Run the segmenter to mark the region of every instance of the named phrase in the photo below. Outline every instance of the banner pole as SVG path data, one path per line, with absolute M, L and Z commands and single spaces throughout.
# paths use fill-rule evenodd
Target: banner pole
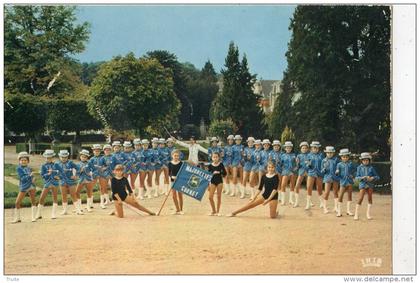
M 172 193 L 173 190 L 172 187 L 166 196 L 157 214 L 155 215 L 159 216 L 168 198 L 171 193 Z

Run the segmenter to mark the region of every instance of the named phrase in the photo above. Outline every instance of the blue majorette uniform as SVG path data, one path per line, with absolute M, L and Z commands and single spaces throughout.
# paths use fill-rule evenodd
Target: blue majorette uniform
M 244 171 L 246 171 L 248 172 L 252 170 L 253 164 L 254 163 L 253 158 L 253 154 L 255 150 L 254 147 L 248 147 L 250 146 L 246 147 L 245 148 L 243 152 L 244 167 Z
M 318 177 L 322 177 L 321 169 L 322 170 L 321 164 L 324 157 L 322 153 L 318 153 L 314 154 L 315 153 L 309 153 L 308 156 L 307 166 L 308 168 L 308 176 L 317 178 Z
M 35 187 L 33 184 L 33 179 L 31 175 L 30 175 L 32 172 L 31 167 L 18 165 L 17 170 L 17 174 L 19 178 L 19 188 L 20 192 L 25 192 L 29 190 L 30 189 Z
M 114 152 L 112 155 L 112 161 L 111 166 L 112 172 L 115 169 L 116 165 L 122 164 L 120 165 L 125 165 L 126 160 L 126 156 L 125 156 L 124 152 L 118 151 L 120 152 Z
M 59 183 L 61 186 L 65 185 L 69 186 L 73 186 L 76 185 L 76 180 L 72 179 L 71 177 L 76 175 L 78 168 L 76 164 L 72 161 L 71 160 L 67 160 L 66 162 L 57 161 L 56 163 L 56 167 L 59 171 L 60 179 Z
M 233 158 L 233 145 L 229 145 L 228 143 L 223 149 L 223 164 L 225 167 L 232 166 Z
M 283 153 L 281 156 L 281 174 L 282 176 L 286 176 L 295 175 L 297 170 L 296 157 L 295 153 L 291 153 L 293 152 L 289 153 Z
M 297 155 L 297 159 L 298 173 L 299 176 L 303 176 L 307 174 L 308 174 L 309 168 L 308 169 L 309 159 L 309 154 L 308 152 L 306 153 L 301 153 Z
M 157 148 L 151 148 L 150 151 L 150 170 L 158 170 L 162 168 L 162 165 L 160 160 L 160 156 L 159 149 Z
M 271 150 L 267 150 L 263 149 L 261 153 L 261 158 L 259 171 L 266 171 L 267 164 L 269 160 L 269 157 L 271 153 Z
M 99 176 L 103 178 L 111 178 L 113 175 L 112 170 L 113 172 L 113 168 L 112 165 L 113 159 L 112 155 L 103 155 L 99 160 L 99 167 L 100 165 L 99 172 Z
M 169 147 L 160 147 L 159 150 L 159 155 L 160 163 L 161 163 L 163 168 L 167 168 L 169 163 L 170 157 L 170 152 L 168 148 Z
M 101 167 L 100 162 L 101 156 L 99 155 L 97 156 L 92 156 L 89 160 L 88 162 L 90 167 L 92 168 L 92 174 L 93 179 L 97 179 L 100 175 L 100 171 Z
M 253 151 L 252 160 L 252 169 L 250 169 L 254 172 L 259 172 L 262 164 L 261 163 L 261 155 L 263 150 L 261 149 L 256 149 Z
M 47 162 L 43 164 L 42 163 L 41 169 L 41 173 L 40 173 L 43 180 L 44 184 L 43 188 L 46 189 L 52 186 L 57 187 L 58 187 L 59 183 L 59 181 L 56 177 L 60 178 L 59 177 L 59 170 L 54 162 Z M 50 169 L 51 170 L 51 174 L 49 174 Z
M 125 158 L 124 165 L 125 166 L 124 173 L 127 174 L 136 173 L 136 171 L 137 171 L 135 167 L 136 161 L 136 156 L 132 153 L 134 152 L 124 152 L 124 160 Z
M 335 156 L 331 158 L 325 157 L 322 161 L 321 168 L 321 172 L 323 175 L 323 183 L 326 183 L 339 182 L 339 178 L 338 177 L 335 173 L 337 169 L 337 164 L 339 163 L 339 159 Z
M 143 149 L 142 148 L 140 149 L 135 149 L 132 153 L 132 154 L 134 158 L 134 162 L 132 170 L 133 173 L 138 174 L 141 168 L 142 153 Z
M 80 184 L 89 183 L 93 181 L 93 177 L 92 177 L 94 169 L 94 167 L 87 161 L 80 161 L 78 165 L 77 163 L 77 175 L 79 179 L 78 183 Z
M 360 181 L 359 182 L 359 189 L 373 188 L 374 186 L 375 185 L 372 183 L 379 180 L 380 178 L 373 166 L 369 164 L 366 166 L 362 164 L 357 167 L 356 180 Z M 364 178 L 367 177 L 374 177 L 374 178 L 373 182 L 371 182 L 369 182 Z
M 212 157 L 213 152 L 217 152 L 222 159 L 223 157 L 223 149 L 221 147 L 217 146 L 215 147 L 210 147 L 207 149 L 208 153 L 208 162 L 212 162 L 211 155 Z
M 272 150 L 270 153 L 269 157 L 269 161 L 273 162 L 275 165 L 276 173 L 281 174 L 281 157 L 283 153 L 279 150 L 278 151 Z
M 336 174 L 339 178 L 340 182 L 340 186 L 344 186 L 351 185 L 354 183 L 353 179 L 355 168 L 352 162 L 350 161 L 346 161 L 348 162 L 339 162 L 337 165 Z
M 241 143 L 240 145 L 234 144 L 232 147 L 232 162 L 231 166 L 234 167 L 241 167 L 242 165 L 243 155 L 244 147 Z

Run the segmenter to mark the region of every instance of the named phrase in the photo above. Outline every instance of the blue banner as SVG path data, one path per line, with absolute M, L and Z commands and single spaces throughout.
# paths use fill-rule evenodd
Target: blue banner
M 207 188 L 208 187 L 212 177 L 212 174 L 209 172 L 184 162 L 181 167 L 172 186 L 174 190 L 181 192 L 187 195 L 200 201 L 204 195 Z

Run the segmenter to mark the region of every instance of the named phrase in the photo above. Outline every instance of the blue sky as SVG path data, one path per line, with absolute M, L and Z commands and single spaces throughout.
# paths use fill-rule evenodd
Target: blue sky
M 228 48 L 229 42 L 233 40 L 238 47 L 241 55 L 246 52 L 251 72 L 264 79 L 281 79 L 283 72 L 287 66 L 285 55 L 291 34 L 288 28 L 295 6 L 289 5 L 173 5 L 141 5 L 129 6 L 78 6 L 77 13 L 78 21 L 88 21 L 91 25 L 91 35 L 85 51 L 74 56 L 82 62 L 92 62 L 110 59 L 115 56 L 133 52 L 138 56 L 144 55 L 147 51 L 156 50 L 167 50 L 175 54 L 180 62 L 191 62 L 200 70 L 207 60 L 211 61 L 218 73 L 223 67 Z

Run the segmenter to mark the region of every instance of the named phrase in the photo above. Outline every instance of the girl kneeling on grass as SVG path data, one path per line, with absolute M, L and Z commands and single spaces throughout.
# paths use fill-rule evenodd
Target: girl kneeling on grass
M 133 192 L 128 181 L 126 177 L 123 176 L 124 172 L 124 165 L 118 164 L 114 169 L 114 176 L 111 180 L 112 197 L 114 200 L 115 207 L 115 211 L 111 212 L 111 216 L 112 215 L 116 214 L 117 217 L 122 218 L 124 217 L 123 210 L 123 202 L 124 202 L 150 215 L 154 215 L 156 214 L 142 206 L 137 202 L 133 196 Z M 127 191 L 129 192 L 127 195 Z
M 246 204 L 245 206 L 233 212 L 226 216 L 231 217 L 235 216 L 240 213 L 248 210 L 257 206 L 261 204 L 265 205 L 269 203 L 270 207 L 270 218 L 276 218 L 278 215 L 277 209 L 278 199 L 278 189 L 279 179 L 278 175 L 275 170 L 275 165 L 273 162 L 269 161 L 267 165 L 267 172 L 261 179 L 256 196 L 252 199 L 250 203 Z M 261 195 L 261 191 L 264 186 L 264 191 Z
M 28 165 L 29 161 L 29 154 L 26 152 L 20 152 L 18 155 L 19 166 L 17 168 L 17 172 L 19 179 L 19 192 L 16 199 L 15 205 L 15 212 L 14 219 L 11 223 L 16 223 L 21 222 L 20 213 L 21 203 L 27 192 L 28 192 L 31 200 L 32 208 L 32 222 L 36 221 L 35 213 L 36 213 L 35 189 L 34 182 L 33 173 L 31 169 Z

